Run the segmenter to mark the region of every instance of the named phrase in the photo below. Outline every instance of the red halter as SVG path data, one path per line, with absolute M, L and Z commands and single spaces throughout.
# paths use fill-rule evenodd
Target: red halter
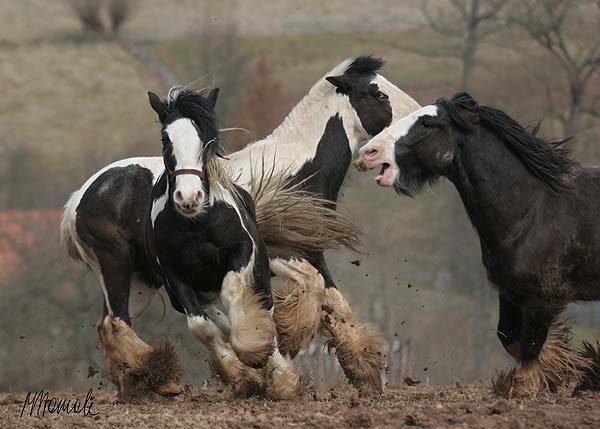
M 171 171 L 173 172 L 167 170 L 170 176 L 174 177 L 180 175 L 194 175 L 198 177 L 202 180 L 204 181 L 205 180 L 205 176 L 204 172 L 201 171 L 196 169 L 177 169 L 179 170 Z

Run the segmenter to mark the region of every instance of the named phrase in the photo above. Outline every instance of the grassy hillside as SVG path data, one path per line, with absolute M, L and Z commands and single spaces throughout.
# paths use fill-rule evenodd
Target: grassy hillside
M 9 0 L 0 2 L 0 16 L 6 18 L 0 30 L 0 79 L 3 91 L 0 103 L 0 198 L 7 205 L 60 207 L 82 181 L 106 163 L 130 155 L 159 154 L 160 147 L 154 115 L 147 105 L 146 90 L 164 91 L 164 83 L 113 39 L 81 37 L 77 22 L 62 1 Z M 411 200 L 373 186 L 371 174 L 351 173 L 342 192 L 342 203 L 359 222 L 364 232 L 364 254 L 337 252 L 328 255 L 332 273 L 361 316 L 376 322 L 389 338 L 394 334 L 414 340 L 416 366 L 432 368 L 427 374 L 435 382 L 461 378 L 475 381 L 506 361 L 495 335 L 495 293 L 485 283 L 479 259 L 479 245 L 452 186 L 442 181 L 433 192 Z M 341 8 L 342 0 L 325 3 L 311 0 L 302 7 L 290 0 L 275 3 L 263 1 L 215 4 L 206 0 L 179 0 L 175 2 L 144 0 L 137 14 L 124 28 L 125 34 L 138 40 L 184 83 L 213 71 L 216 85 L 225 78 L 202 61 L 207 39 L 199 37 L 207 16 L 215 19 L 217 29 L 236 22 L 234 48 L 243 61 L 236 73 L 244 94 L 245 76 L 263 56 L 273 79 L 289 97 L 301 98 L 317 79 L 344 58 L 369 52 L 386 58 L 384 74 L 423 104 L 453 93 L 460 74 L 459 62 L 447 54 L 457 48 L 457 40 L 442 37 L 425 29 L 412 28 L 407 24 L 419 19 L 415 2 L 356 0 L 351 8 Z M 481 46 L 473 93 L 481 102 L 498 105 L 527 123 L 543 116 L 545 97 L 538 76 L 552 71 L 538 51 L 526 59 L 512 49 L 500 47 L 501 39 Z M 162 326 L 153 324 L 161 316 L 158 302 L 152 312 L 142 320 L 142 333 L 147 339 L 164 333 L 181 339 L 188 361 L 196 361 L 193 373 L 197 382 L 205 373 L 200 345 L 189 339 L 182 318 L 171 312 Z M 71 303 L 83 323 L 94 322 L 100 313 L 94 297 L 83 292 L 90 302 L 84 315 L 78 302 Z M 18 276 L 6 287 L 17 296 L 32 285 Z M 230 86 L 223 85 L 220 102 L 236 104 L 240 99 Z M 40 274 L 37 286 L 43 292 L 63 280 Z M 94 356 L 94 329 L 76 334 Z M 82 360 L 79 375 L 70 374 L 60 381 L 69 386 L 74 376 L 85 385 L 86 360 Z M 44 315 L 45 296 L 40 292 L 40 302 L 28 309 L 39 317 Z M 33 330 L 11 337 L 16 362 L 21 351 L 18 335 L 34 335 Z M 551 121 L 545 122 L 545 134 L 559 135 L 559 128 Z M 61 360 L 66 367 L 72 357 L 65 351 L 47 358 Z M 57 320 L 58 331 L 72 323 L 67 315 Z M 82 270 L 77 272 L 89 287 L 96 281 Z M 237 125 L 232 117 L 222 117 L 225 126 Z M 49 253 L 58 254 L 54 234 Z M 231 52 L 224 49 L 213 57 L 226 58 Z M 582 133 L 584 139 L 598 132 L 592 128 Z M 362 262 L 359 267 L 349 263 L 356 258 Z M 28 369 L 34 375 L 39 362 Z M 578 334 L 589 337 L 589 331 L 579 330 Z M 225 17 L 227 10 L 238 12 Z

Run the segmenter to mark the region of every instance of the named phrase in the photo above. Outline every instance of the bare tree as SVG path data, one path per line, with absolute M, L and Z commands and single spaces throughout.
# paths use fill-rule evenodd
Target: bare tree
M 72 11 L 79 20 L 85 33 L 100 33 L 104 32 L 104 26 L 102 20 L 102 14 L 103 0 L 67 0 L 67 3 Z
M 112 32 L 116 34 L 118 33 L 127 20 L 129 20 L 135 11 L 138 4 L 138 0 L 109 0 L 108 7 L 108 16 L 110 21 Z
M 440 34 L 448 36 L 461 37 L 463 40 L 461 48 L 455 55 L 461 59 L 462 65 L 462 73 L 460 85 L 460 89 L 468 90 L 470 86 L 473 72 L 476 62 L 476 54 L 480 42 L 488 36 L 503 27 L 496 18 L 506 2 L 498 0 L 450 0 L 450 4 L 440 6 L 440 2 L 436 0 L 433 8 L 433 2 L 422 0 L 421 11 L 429 27 Z
M 554 106 L 554 101 L 552 97 L 553 89 L 546 87 L 546 93 L 552 115 L 562 123 L 565 136 L 573 136 L 579 129 L 582 115 L 586 114 L 600 118 L 600 96 L 590 97 L 586 93 L 589 84 L 600 69 L 600 0 L 521 0 L 516 8 L 511 8 L 511 12 L 507 17 L 508 22 L 523 30 L 539 46 L 552 56 L 562 70 L 567 81 L 569 105 L 561 109 Z

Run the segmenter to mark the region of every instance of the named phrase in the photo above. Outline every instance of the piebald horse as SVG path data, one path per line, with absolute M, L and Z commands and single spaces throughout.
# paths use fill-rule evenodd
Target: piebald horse
M 321 221 L 316 223 L 301 216 L 315 210 L 299 210 L 301 203 L 292 211 L 285 209 L 293 205 L 275 197 L 282 192 L 256 192 L 253 183 L 259 177 L 275 175 L 284 176 L 288 188 L 301 189 L 309 196 L 320 198 L 326 207 L 335 210 L 337 198 L 353 157 L 359 147 L 394 121 L 420 107 L 414 100 L 378 73 L 384 62 L 369 55 L 343 61 L 317 82 L 280 125 L 270 135 L 221 161 L 241 187 L 254 194 L 259 232 L 264 239 L 270 256 L 270 267 L 273 274 L 296 286 L 289 295 L 275 290 L 275 318 L 280 348 L 292 356 L 310 344 L 321 328 L 329 332 L 339 360 L 350 381 L 361 390 L 382 391 L 381 372 L 384 362 L 380 338 L 369 325 L 356 322 L 349 305 L 337 289 L 323 256 L 323 250 L 340 245 L 352 247 L 356 242 L 354 228 L 343 222 L 325 225 L 332 216 L 320 216 Z M 67 204 L 63 221 L 63 236 L 77 240 L 77 234 L 67 234 L 78 213 L 79 197 L 106 168 L 88 180 Z M 138 166 L 146 170 L 149 178 L 156 178 L 162 170 L 162 158 L 148 157 L 118 161 L 113 167 Z M 139 281 L 132 281 L 130 298 L 133 313 L 138 314 L 153 296 L 155 289 L 144 287 Z M 122 193 L 132 199 L 139 190 L 125 184 Z
M 483 262 L 490 282 L 499 291 L 499 311 L 498 336 L 506 351 L 518 361 L 516 368 L 501 374 L 494 383 L 495 392 L 506 395 L 534 396 L 543 391 L 565 389 L 571 381 L 578 381 L 582 387 L 598 386 L 598 371 L 589 359 L 595 357 L 595 365 L 600 364 L 599 354 L 589 343 L 582 354 L 569 349 L 569 328 L 557 318 L 569 302 L 600 300 L 600 229 L 598 225 L 600 186 L 600 169 L 587 167 L 570 159 L 560 145 L 564 141 L 550 142 L 536 136 L 537 128 L 527 130 L 504 112 L 494 108 L 480 105 L 467 93 L 458 93 L 450 100 L 442 99 L 405 117 L 374 138 L 360 150 L 359 169 L 381 168 L 376 180 L 379 185 L 394 187 L 398 193 L 413 196 L 443 176 L 451 181 L 459 192 L 470 220 L 479 235 Z
M 81 259 L 97 274 L 105 295 L 104 316 L 98 327 L 99 337 L 113 378 L 123 395 L 150 388 L 162 394 L 180 394 L 179 380 L 180 372 L 172 348 L 165 343 L 152 347 L 139 338 L 131 328 L 129 301 L 131 277 L 135 277 L 150 287 L 165 286 L 173 306 L 186 315 L 189 329 L 208 348 L 210 367 L 238 393 L 254 392 L 261 388 L 272 398 L 289 398 L 299 393 L 300 380 L 290 362 L 282 357 L 278 350 L 272 312 L 271 278 L 266 247 L 257 230 L 253 200 L 248 193 L 233 183 L 217 159 L 219 140 L 214 112 L 218 89 L 206 94 L 175 87 L 170 90 L 166 101 L 149 92 L 149 100 L 161 123 L 163 169 L 154 177 L 147 169 L 132 163 L 109 166 L 81 192 L 75 193 L 70 204 L 77 204 L 77 215 L 74 224 L 66 226 L 71 237 L 72 256 Z M 215 307 L 216 300 L 224 306 L 224 313 Z M 133 198 L 129 192 L 132 188 L 137 191 Z M 140 311 L 132 307 L 133 316 Z

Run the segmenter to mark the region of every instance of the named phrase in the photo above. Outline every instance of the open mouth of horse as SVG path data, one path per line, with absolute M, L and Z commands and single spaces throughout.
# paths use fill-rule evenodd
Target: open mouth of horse
M 381 164 L 381 168 L 378 176 L 375 177 L 375 180 L 379 186 L 392 186 L 394 182 L 394 173 L 390 163 L 385 162 Z

